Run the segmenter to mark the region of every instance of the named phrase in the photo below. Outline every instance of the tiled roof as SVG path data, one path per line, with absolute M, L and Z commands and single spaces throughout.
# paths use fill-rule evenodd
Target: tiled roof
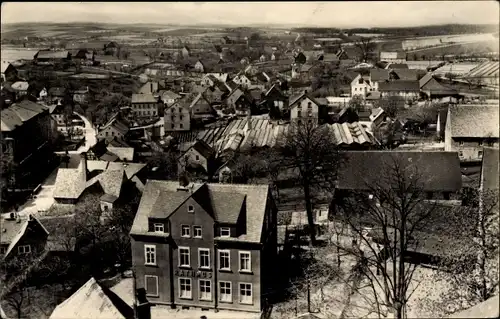
M 80 161 L 80 165 L 76 168 L 59 168 L 56 177 L 55 186 L 53 196 L 55 198 L 78 199 L 86 187 L 86 177 L 85 172 L 82 171 L 82 166 Z
M 87 181 L 86 186 L 87 188 L 93 185 L 98 182 L 101 186 L 105 194 L 113 195 L 117 198 L 121 197 L 120 196 L 122 185 L 125 179 L 125 173 L 122 166 L 121 169 L 116 170 L 112 170 L 108 169 L 104 171 L 98 175 Z
M 118 157 L 121 160 L 133 158 L 134 154 L 134 148 L 130 147 L 112 147 L 108 146 L 107 150 L 111 153 Z
M 496 76 L 498 78 L 500 71 L 500 62 L 496 61 L 487 61 L 474 68 L 469 72 L 462 77 L 467 78 L 488 77 L 494 77 Z
M 21 102 L 16 103 L 1 111 L 1 131 L 4 132 L 8 131 L 12 131 L 16 129 L 16 127 L 21 126 L 25 122 L 31 119 L 44 112 L 50 110 L 46 106 L 26 100 L 22 100 Z
M 338 145 L 345 144 L 349 145 L 354 143 L 355 144 L 372 144 L 374 143 L 373 139 L 365 130 L 362 125 L 358 121 L 353 123 L 345 123 L 341 124 L 337 123 L 328 125 L 328 126 L 332 131 L 335 138 L 335 143 Z
M 236 224 L 241 211 L 242 211 L 246 196 L 245 194 L 229 192 L 210 192 L 210 199 L 212 203 L 214 215 L 217 221 L 221 223 L 225 223 Z
M 37 57 L 38 59 L 43 58 L 60 59 L 64 59 L 68 57 L 69 53 L 68 51 L 55 51 L 45 50 L 41 50 L 37 52 Z
M 93 277 L 67 299 L 56 307 L 52 313 L 49 319 L 65 319 L 69 318 L 76 319 L 84 319 L 88 318 L 103 319 L 129 319 L 134 317 L 133 308 L 108 289 L 101 286 Z
M 491 105 L 475 105 L 461 104 L 459 105 L 450 105 L 449 110 L 449 114 L 447 118 L 451 125 L 451 136 L 455 138 L 458 137 L 499 137 L 499 106 Z
M 415 81 L 395 80 L 396 81 L 385 82 L 381 82 L 379 85 L 379 91 L 383 92 L 392 91 L 402 91 L 417 92 L 420 90 L 419 81 Z
M 389 74 L 388 70 L 382 69 L 371 69 L 370 72 L 371 81 L 377 82 L 380 81 L 385 81 L 389 80 Z
M 249 185 L 227 184 L 193 184 L 192 195 L 196 194 L 199 190 L 212 194 L 225 193 L 222 195 L 216 195 L 216 200 L 228 198 L 227 194 L 239 194 L 236 196 L 246 196 L 246 233 L 241 235 L 236 238 L 230 238 L 227 240 L 234 240 L 257 243 L 261 241 L 262 230 L 269 189 L 268 185 Z M 148 233 L 148 217 L 158 213 L 158 207 L 163 207 L 169 204 L 167 212 L 172 212 L 189 197 L 191 196 L 191 192 L 177 191 L 179 184 L 175 182 L 168 181 L 148 180 L 146 184 L 136 216 L 131 230 L 131 234 L 144 234 Z M 211 209 L 218 208 L 223 216 L 221 218 L 231 219 L 233 212 L 226 212 L 227 209 L 235 209 L 238 205 L 233 203 L 229 204 L 216 202 L 216 206 L 212 200 L 212 196 L 209 196 Z M 204 200 L 208 197 L 201 196 Z M 192 196 L 195 200 L 197 196 Z M 208 203 L 199 203 L 205 205 Z
M 131 102 L 134 103 L 158 103 L 158 99 L 152 94 L 132 94 L 132 98 Z
M 392 63 L 390 64 L 389 64 L 388 68 L 391 69 L 408 69 L 408 65 L 405 63 Z
M 418 80 L 418 70 L 412 69 L 396 69 L 392 71 L 395 73 L 399 80 L 414 81 Z
M 409 172 L 410 175 L 416 171 L 418 180 L 425 191 L 458 191 L 461 187 L 461 180 L 460 161 L 456 152 L 417 152 L 395 151 L 353 151 L 349 152 L 345 152 L 345 158 L 339 170 L 338 187 L 341 189 L 365 190 L 377 182 L 383 182 L 380 177 L 386 175 L 386 170 L 394 166 L 394 162 L 403 164 L 406 169 L 410 167 L 413 172 Z
M 193 148 L 205 158 L 207 159 L 211 158 L 214 154 L 215 152 L 212 148 L 212 147 L 202 140 L 198 140 L 192 147 Z
M 419 81 L 419 84 L 420 88 L 421 88 L 430 81 L 433 77 L 432 72 L 430 72 L 426 73 Z
M 27 219 L 23 219 L 18 223 L 15 221 L 11 221 L 0 218 L 0 223 L 2 234 L 1 238 L 5 235 L 5 238 L 1 239 L 0 243 L 8 243 L 9 245 L 3 257 L 6 257 L 12 250 L 26 233 L 29 230 L 34 232 L 36 225 L 38 225 L 38 229 L 45 233 L 48 237 L 48 232 L 46 228 L 41 224 L 39 220 L 31 215 Z M 3 231 L 5 228 L 5 233 Z M 12 224 L 15 223 L 16 225 Z

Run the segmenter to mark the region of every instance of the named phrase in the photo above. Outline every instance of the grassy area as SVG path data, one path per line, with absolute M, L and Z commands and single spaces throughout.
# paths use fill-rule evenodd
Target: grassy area
M 456 44 L 445 47 L 440 47 L 424 49 L 415 52 L 419 55 L 433 56 L 452 55 L 461 55 L 484 54 L 494 52 L 498 52 L 498 48 L 499 44 L 498 40 L 494 41 L 483 41 L 471 43 L 466 43 Z

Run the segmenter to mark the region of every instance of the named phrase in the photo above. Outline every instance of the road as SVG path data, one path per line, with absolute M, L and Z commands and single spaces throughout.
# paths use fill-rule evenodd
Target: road
M 19 216 L 24 217 L 30 214 L 36 215 L 40 211 L 46 211 L 54 204 L 53 194 L 58 168 L 56 168 L 42 183 L 40 191 L 32 198 L 28 199 L 18 210 Z M 91 147 L 97 143 L 96 131 L 91 122 L 84 116 L 75 112 L 75 114 L 83 120 L 85 125 L 85 144 L 81 146 L 78 150 L 67 152 L 70 154 L 79 154 L 88 151 L 90 147 Z M 3 214 L 3 217 L 7 217 L 10 212 Z M 56 154 L 64 154 L 64 152 L 56 152 Z

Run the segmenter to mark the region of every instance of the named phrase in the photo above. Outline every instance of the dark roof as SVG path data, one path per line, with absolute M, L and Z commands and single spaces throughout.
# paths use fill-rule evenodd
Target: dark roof
M 345 152 L 345 157 L 339 172 L 338 185 L 338 189 L 363 190 L 368 190 L 376 181 L 381 182 L 381 174 L 394 166 L 394 162 L 403 164 L 403 167 L 412 167 L 413 172 L 415 168 L 418 175 L 418 179 L 425 191 L 458 191 L 461 187 L 461 180 L 460 161 L 456 152 L 417 152 L 395 151 L 361 151 L 357 152 Z
M 403 63 L 391 63 L 388 68 L 391 69 L 407 69 L 409 68 L 407 64 Z
M 14 104 L 5 109 L 1 110 L 1 132 L 12 131 L 18 127 L 23 125 L 23 123 L 35 117 L 44 112 L 49 110 L 48 107 L 42 105 L 28 100 L 21 100 L 23 101 Z
M 246 195 L 241 193 L 221 192 L 210 192 L 210 197 L 213 207 L 214 215 L 217 221 L 221 223 L 225 223 L 236 224 L 244 205 Z
M 375 81 L 376 82 L 381 81 L 385 81 L 389 80 L 389 71 L 384 69 L 371 69 L 370 72 L 371 81 Z
M 36 58 L 41 59 L 39 58 L 46 59 L 65 59 L 69 57 L 70 53 L 67 51 L 58 51 L 44 50 L 40 50 L 35 54 Z
M 480 137 L 487 138 L 485 137 L 499 138 L 499 105 L 475 105 L 461 104 L 459 105 L 450 105 L 447 121 L 450 121 L 451 133 L 452 137 Z
M 418 70 L 414 69 L 396 69 L 392 71 L 398 78 L 400 80 L 414 81 L 418 80 Z
M 188 191 L 178 190 L 179 183 L 168 181 L 148 180 L 145 186 L 139 207 L 131 229 L 131 234 L 152 234 L 148 232 L 148 217 L 167 217 L 177 209 L 187 198 L 192 197 L 212 215 L 216 220 L 221 217 L 221 221 L 234 220 L 234 210 L 242 207 L 242 194 L 245 199 L 246 221 L 245 220 L 246 231 L 237 237 L 228 238 L 225 240 L 231 240 L 257 243 L 261 242 L 264 219 L 269 191 L 269 185 L 212 184 L 192 184 L 188 186 Z M 220 202 L 221 199 L 224 200 L 234 201 L 234 203 Z M 226 193 L 220 196 L 219 193 Z M 230 193 L 232 196 L 225 196 Z
M 420 90 L 419 83 L 417 80 L 413 81 L 395 80 L 396 81 L 385 82 L 381 82 L 379 85 L 379 91 L 406 91 L 417 92 Z
M 486 190 L 498 190 L 499 188 L 499 149 L 497 148 L 484 147 L 483 150 L 482 166 L 481 173 L 481 186 Z
M 197 140 L 195 144 L 191 147 L 193 148 L 204 157 L 207 159 L 208 159 L 214 155 L 216 153 L 215 152 L 212 147 L 202 140 Z

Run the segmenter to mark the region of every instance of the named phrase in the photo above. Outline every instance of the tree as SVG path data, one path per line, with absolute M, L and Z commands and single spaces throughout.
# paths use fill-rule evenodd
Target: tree
M 372 40 L 371 38 L 365 37 L 361 37 L 360 39 L 354 42 L 355 47 L 358 49 L 360 60 L 366 63 L 372 56 L 373 53 L 375 49 L 376 45 Z
M 353 239 L 351 243 L 347 242 L 340 244 L 340 249 L 357 259 L 356 271 L 362 274 L 362 280 L 368 282 L 365 290 L 360 289 L 357 293 L 362 294 L 366 293 L 365 297 L 370 297 L 372 310 L 380 316 L 386 306 L 394 310 L 396 318 L 407 318 L 406 306 L 415 288 L 412 284 L 413 275 L 417 264 L 410 264 L 405 261 L 406 252 L 417 249 L 420 245 L 424 232 L 431 223 L 438 210 L 436 204 L 425 203 L 426 193 L 423 188 L 425 184 L 416 166 L 410 166 L 395 154 L 385 165 L 386 169 L 379 173 L 377 180 L 366 181 L 365 187 L 366 191 L 355 192 L 349 197 L 336 200 L 336 218 L 347 225 Z
M 437 315 L 445 316 L 458 311 L 466 309 L 487 300 L 498 293 L 499 277 L 499 263 L 498 258 L 499 248 L 498 201 L 499 203 L 498 190 L 480 190 L 464 209 L 463 216 L 473 216 L 476 223 L 471 231 L 461 231 L 461 239 L 469 245 L 458 245 L 461 256 L 475 256 L 470 260 L 464 260 L 458 263 L 448 264 L 441 264 L 441 270 L 435 274 L 433 280 L 445 282 L 451 287 L 440 295 L 440 299 L 433 303 L 428 304 Z M 451 222 L 455 229 L 459 229 L 464 222 L 471 222 L 467 220 L 458 219 Z
M 312 121 L 304 120 L 301 124 L 297 121 L 290 125 L 288 135 L 284 137 L 280 144 L 280 160 L 282 169 L 292 169 L 298 172 L 298 181 L 303 191 L 311 239 L 311 243 L 315 245 L 316 237 L 313 215 L 313 190 L 333 190 L 334 183 L 341 158 L 332 132 L 327 125 L 319 126 Z
M 365 103 L 361 95 L 355 95 L 350 99 L 349 103 L 349 107 L 356 111 L 357 112 L 364 110 L 365 106 Z
M 383 109 L 386 115 L 394 119 L 398 114 L 399 110 L 404 108 L 404 99 L 400 97 L 396 96 L 388 96 L 390 97 L 386 97 L 380 98 L 378 102 L 377 101 L 377 106 Z

